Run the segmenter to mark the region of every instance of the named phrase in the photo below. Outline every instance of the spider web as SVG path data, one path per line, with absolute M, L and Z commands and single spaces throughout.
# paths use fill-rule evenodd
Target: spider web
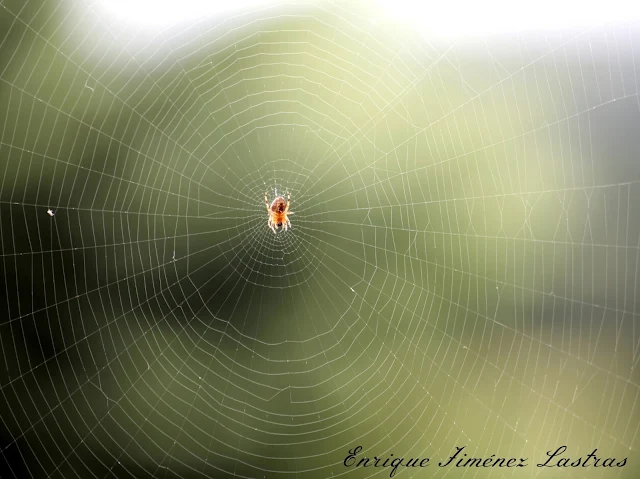
M 4 298 L 0 326 L 1 362 L 2 477 L 305 477 L 387 477 L 390 468 L 344 467 L 348 451 L 360 444 L 368 457 L 431 457 L 428 469 L 398 468 L 399 477 L 586 477 L 634 477 L 637 473 L 640 334 L 638 326 L 640 223 L 638 28 L 630 25 L 452 42 L 419 36 L 388 21 L 374 9 L 343 3 L 274 5 L 159 30 L 137 30 L 106 18 L 97 3 L 0 1 L 0 168 L 0 213 Z M 564 444 L 573 459 L 597 449 L 602 457 L 630 458 L 624 469 L 538 469 L 547 452 Z M 460 445 L 470 456 L 529 457 L 525 469 L 437 468 Z M 292 230 L 275 234 L 267 227 L 264 192 L 269 198 L 290 191 Z

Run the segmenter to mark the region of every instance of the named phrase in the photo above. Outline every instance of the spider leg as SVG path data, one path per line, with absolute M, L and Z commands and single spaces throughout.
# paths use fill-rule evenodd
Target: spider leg
M 265 201 L 265 205 L 267 209 L 267 211 L 270 211 L 270 208 L 267 195 L 267 192 L 265 192 L 264 201 Z
M 290 194 L 291 193 L 287 192 L 287 201 L 286 206 L 285 213 L 288 213 L 290 206 Z

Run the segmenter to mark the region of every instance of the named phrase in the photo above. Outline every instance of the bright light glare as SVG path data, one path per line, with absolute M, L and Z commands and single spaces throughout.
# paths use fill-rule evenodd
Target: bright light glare
M 219 14 L 232 11 L 236 11 L 268 3 L 268 0 L 229 0 L 225 1 L 215 0 L 100 0 L 100 2 L 107 11 L 118 18 L 129 23 L 140 25 L 162 26 Z
M 602 25 L 610 22 L 636 20 L 640 17 L 640 0 L 530 0 L 526 2 L 515 0 L 448 0 L 438 1 L 394 0 L 378 0 L 385 14 L 395 19 L 410 23 L 424 33 L 448 36 L 483 34 L 494 34 L 529 31 L 552 30 Z

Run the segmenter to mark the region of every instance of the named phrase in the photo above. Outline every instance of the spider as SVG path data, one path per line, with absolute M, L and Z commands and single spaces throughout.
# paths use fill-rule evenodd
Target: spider
M 285 231 L 292 226 L 287 216 L 294 213 L 289 211 L 290 205 L 290 195 L 287 191 L 287 198 L 286 202 L 283 196 L 276 196 L 270 206 L 266 191 L 264 199 L 269 217 L 268 222 L 268 226 L 276 235 L 276 228 L 282 226 Z

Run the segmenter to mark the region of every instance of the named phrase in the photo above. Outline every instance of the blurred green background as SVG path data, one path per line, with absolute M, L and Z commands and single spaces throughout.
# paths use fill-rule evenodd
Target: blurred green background
M 1 477 L 272 478 L 388 477 L 390 468 L 346 468 L 342 460 L 359 444 L 367 456 L 431 457 L 433 464 L 424 470 L 400 467 L 395 477 L 639 477 L 640 237 L 640 178 L 639 25 L 450 40 L 421 36 L 383 16 L 370 3 L 300 3 L 261 7 L 164 28 L 138 28 L 107 15 L 96 2 L 0 0 L 0 216 L 3 287 L 0 315 L 0 443 Z M 562 444 L 574 460 L 598 448 L 601 457 L 628 458 L 625 468 L 540 469 L 534 465 Z M 472 456 L 529 457 L 524 469 L 437 468 L 458 445 Z M 267 227 L 264 192 L 271 198 L 291 191 L 292 230 L 274 235 Z

